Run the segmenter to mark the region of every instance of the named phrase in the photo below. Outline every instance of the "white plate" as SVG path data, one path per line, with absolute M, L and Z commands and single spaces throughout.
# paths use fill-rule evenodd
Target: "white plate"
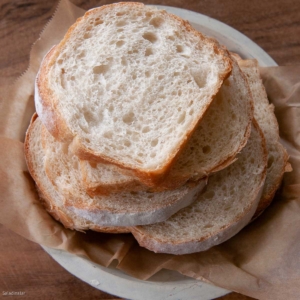
M 112 266 L 108 268 L 103 267 L 85 259 L 60 250 L 43 247 L 46 252 L 63 267 L 75 276 L 96 288 L 106 292 L 123 298 L 141 300 L 166 300 L 184 299 L 189 300 L 207 300 L 222 296 L 230 292 L 229 291 L 183 276 L 176 272 L 165 270 L 160 271 L 148 281 L 142 281 L 129 276 Z M 158 6 L 189 21 L 193 27 L 207 35 L 214 37 L 222 44 L 226 45 L 228 49 L 239 54 L 244 58 L 256 58 L 261 66 L 277 66 L 276 62 L 262 49 L 252 41 L 241 33 L 225 24 L 201 14 L 182 9 L 164 6 Z

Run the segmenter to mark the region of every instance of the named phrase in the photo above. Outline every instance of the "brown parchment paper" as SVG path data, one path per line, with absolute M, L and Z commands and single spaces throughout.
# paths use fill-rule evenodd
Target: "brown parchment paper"
M 0 91 L 0 151 L 1 155 L 0 166 L 0 222 L 15 232 L 32 241 L 50 247 L 65 250 L 88 258 L 98 264 L 107 266 L 115 259 L 119 260 L 118 268 L 137 278 L 146 280 L 163 268 L 174 270 L 199 280 L 204 279 L 218 286 L 260 299 L 300 299 L 300 66 L 262 68 L 261 73 L 270 100 L 275 106 L 275 112 L 279 122 L 282 141 L 289 153 L 293 171 L 285 174 L 282 187 L 272 204 L 265 213 L 236 236 L 228 241 L 205 252 L 187 255 L 176 256 L 164 254 L 156 254 L 139 247 L 133 237 L 129 234 L 120 235 L 104 234 L 92 232 L 82 233 L 66 229 L 52 218 L 43 208 L 37 197 L 34 184 L 28 172 L 23 153 L 23 142 L 26 130 L 34 110 L 33 96 L 34 92 L 34 80 L 43 56 L 51 47 L 59 42 L 71 24 L 85 12 L 66 0 L 62 0 L 53 18 L 46 27 L 32 49 L 30 57 L 30 66 L 26 73 L 10 87 Z

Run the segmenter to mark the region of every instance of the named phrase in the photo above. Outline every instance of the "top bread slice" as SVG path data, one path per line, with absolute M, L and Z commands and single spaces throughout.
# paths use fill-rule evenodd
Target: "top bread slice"
M 26 161 L 28 166 L 29 171 L 35 182 L 36 183 L 40 199 L 47 210 L 54 218 L 63 224 L 66 228 L 73 229 L 80 231 L 84 231 L 90 229 L 96 231 L 112 233 L 125 233 L 129 232 L 129 229 L 125 227 L 106 227 L 100 226 L 84 218 L 77 215 L 65 206 L 64 197 L 58 192 L 57 192 L 45 173 L 44 165 L 45 161 L 45 153 L 43 148 L 41 139 L 42 129 L 42 124 L 38 119 L 37 114 L 34 114 L 26 134 L 24 149 Z
M 236 61 L 232 61 L 233 66 L 231 75 L 225 80 L 221 88 L 210 106 L 206 112 L 200 125 L 198 126 L 182 152 L 166 177 L 159 185 L 151 188 L 152 191 L 161 191 L 177 188 L 189 180 L 197 180 L 215 171 L 220 170 L 233 162 L 237 153 L 243 148 L 246 143 L 250 133 L 253 110 L 252 98 L 247 81 L 239 67 Z M 114 165 L 110 165 L 99 163 L 98 164 L 87 161 L 80 161 L 83 183 L 87 191 L 91 195 L 115 193 L 121 190 L 130 190 L 134 191 L 145 190 L 149 190 L 149 187 L 140 183 L 137 177 L 126 174 L 122 174 L 123 170 Z
M 254 115 L 265 136 L 268 153 L 268 166 L 266 180 L 261 200 L 254 217 L 258 216 L 268 207 L 272 200 L 277 189 L 278 189 L 285 171 L 289 170 L 290 166 L 288 162 L 288 155 L 285 149 L 279 141 L 279 132 L 278 123 L 274 111 L 274 106 L 269 103 L 265 89 L 261 79 L 257 60 L 243 60 L 237 57 L 240 67 L 247 78 L 254 102 Z
M 55 138 L 63 142 L 72 142 L 74 152 L 82 159 L 115 164 L 122 168 L 133 170 L 136 176 L 149 185 L 154 185 L 164 177 L 184 147 L 223 83 L 231 71 L 231 60 L 227 51 L 215 41 L 204 36 L 195 30 L 185 21 L 164 11 L 138 3 L 118 3 L 90 10 L 71 27 L 61 42 L 47 54 L 43 61 L 37 79 L 36 100 L 36 110 L 43 123 Z
M 202 251 L 206 250 L 225 241 L 233 236 L 249 223 L 257 207 L 261 194 L 266 174 L 267 160 L 267 152 L 264 137 L 255 121 L 247 144 L 240 154 L 235 162 L 223 170 L 212 175 L 209 179 L 205 191 L 201 193 L 193 204 L 181 210 L 166 221 L 150 225 L 131 228 L 133 234 L 140 245 L 147 248 L 152 251 L 179 255 Z
M 196 183 L 182 186 L 178 189 L 170 191 L 156 193 L 140 192 L 123 192 L 106 196 L 100 196 L 90 197 L 84 189 L 81 183 L 81 176 L 79 168 L 79 158 L 70 151 L 70 145 L 58 142 L 43 125 L 41 139 L 46 151 L 44 164 L 45 172 L 54 187 L 64 200 L 64 206 L 80 217 L 90 221 L 99 226 L 132 226 L 145 224 L 149 224 L 165 220 L 182 208 L 191 204 L 195 198 L 205 185 L 206 180 Z

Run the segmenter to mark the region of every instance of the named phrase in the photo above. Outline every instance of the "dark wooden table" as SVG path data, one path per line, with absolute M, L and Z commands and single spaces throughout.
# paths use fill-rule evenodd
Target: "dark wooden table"
M 199 12 L 219 20 L 233 27 L 246 35 L 259 45 L 274 58 L 279 65 L 284 65 L 300 63 L 300 0 L 253 0 L 249 1 L 225 0 L 202 0 L 198 1 L 186 0 L 173 0 L 159 1 L 153 0 L 151 1 L 141 1 L 147 4 L 158 4 L 179 7 Z M 3 292 L 7 291 L 20 292 L 25 295 L 19 296 L 9 296 L 13 298 L 20 297 L 26 299 L 118 299 L 118 298 L 95 289 L 71 275 L 61 267 L 36 244 L 28 241 L 0 225 L 0 295 L 4 297 Z M 6 86 L 11 83 L 27 69 L 31 45 L 38 37 L 40 32 L 50 19 L 58 2 L 57 0 L 0 0 L 0 87 Z M 87 9 L 97 6 L 114 2 L 115 1 L 77 0 L 71 1 L 82 8 Z M 238 300 L 253 299 L 234 293 L 218 299 L 227 300 L 240 299 Z

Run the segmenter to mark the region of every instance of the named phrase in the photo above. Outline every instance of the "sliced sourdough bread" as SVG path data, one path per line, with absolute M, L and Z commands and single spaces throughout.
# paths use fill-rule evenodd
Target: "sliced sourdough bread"
M 201 180 L 200 182 L 182 186 L 181 188 L 175 190 L 157 193 L 141 192 L 123 192 L 106 196 L 100 196 L 90 197 L 84 189 L 81 183 L 81 176 L 79 168 L 79 160 L 77 156 L 72 154 L 68 144 L 58 142 L 43 125 L 41 137 L 46 146 L 45 171 L 47 176 L 55 188 L 64 197 L 64 205 L 78 216 L 91 221 L 99 226 L 131 226 L 149 224 L 165 220 L 182 208 L 191 204 L 205 185 L 206 180 Z
M 196 201 L 188 207 L 183 209 L 164 222 L 145 226 L 138 226 L 130 229 L 140 245 L 153 251 L 174 254 L 183 254 L 204 251 L 215 245 L 222 243 L 240 231 L 251 219 L 257 207 L 266 175 L 267 155 L 264 137 L 258 126 L 254 123 L 253 130 L 246 146 L 238 156 L 238 160 L 225 169 L 214 174 L 210 177 L 205 191 L 199 195 Z
M 263 132 L 266 139 L 266 144 L 268 152 L 268 163 L 267 174 L 263 194 L 254 217 L 258 216 L 268 207 L 272 200 L 277 189 L 278 189 L 285 171 L 289 170 L 290 166 L 288 162 L 288 155 L 286 151 L 279 141 L 279 132 L 278 123 L 274 111 L 274 106 L 269 103 L 265 89 L 261 79 L 257 60 L 245 60 L 239 59 L 238 62 L 248 81 L 253 98 L 254 104 L 254 116 Z
M 124 233 L 129 232 L 129 229 L 125 227 L 101 227 L 88 220 L 76 215 L 65 206 L 65 199 L 60 193 L 56 191 L 45 173 L 44 166 L 45 153 L 41 143 L 42 123 L 37 119 L 37 115 L 35 114 L 32 119 L 26 134 L 25 145 L 25 155 L 29 171 L 35 182 L 36 183 L 40 198 L 48 212 L 57 220 L 61 222 L 66 228 L 74 229 L 80 231 L 91 229 L 95 231 L 114 233 Z
M 228 52 L 215 41 L 204 36 L 192 28 L 189 23 L 164 11 L 138 3 L 117 3 L 90 10 L 71 27 L 61 42 L 49 52 L 43 61 L 37 79 L 37 86 L 35 99 L 37 112 L 43 123 L 55 138 L 63 142 L 72 142 L 75 153 L 82 159 L 115 164 L 122 168 L 131 170 L 147 185 L 156 185 L 164 177 L 176 160 L 220 88 L 223 82 L 230 74 L 232 66 Z
M 176 162 L 164 180 L 157 186 L 151 188 L 151 191 L 161 191 L 177 188 L 185 183 L 189 180 L 197 180 L 225 167 L 233 162 L 237 153 L 244 147 L 250 134 L 251 124 L 253 113 L 252 99 L 248 84 L 237 63 L 233 61 L 233 68 L 230 77 L 226 79 L 211 105 L 206 112 L 201 123 L 197 128 Z M 107 165 L 99 163 L 92 163 L 88 161 L 80 161 L 83 183 L 86 190 L 90 195 L 105 194 L 117 192 L 121 190 L 130 190 L 134 191 L 145 190 L 149 190 L 149 188 L 143 184 L 134 176 L 122 174 L 123 170 L 113 165 Z

